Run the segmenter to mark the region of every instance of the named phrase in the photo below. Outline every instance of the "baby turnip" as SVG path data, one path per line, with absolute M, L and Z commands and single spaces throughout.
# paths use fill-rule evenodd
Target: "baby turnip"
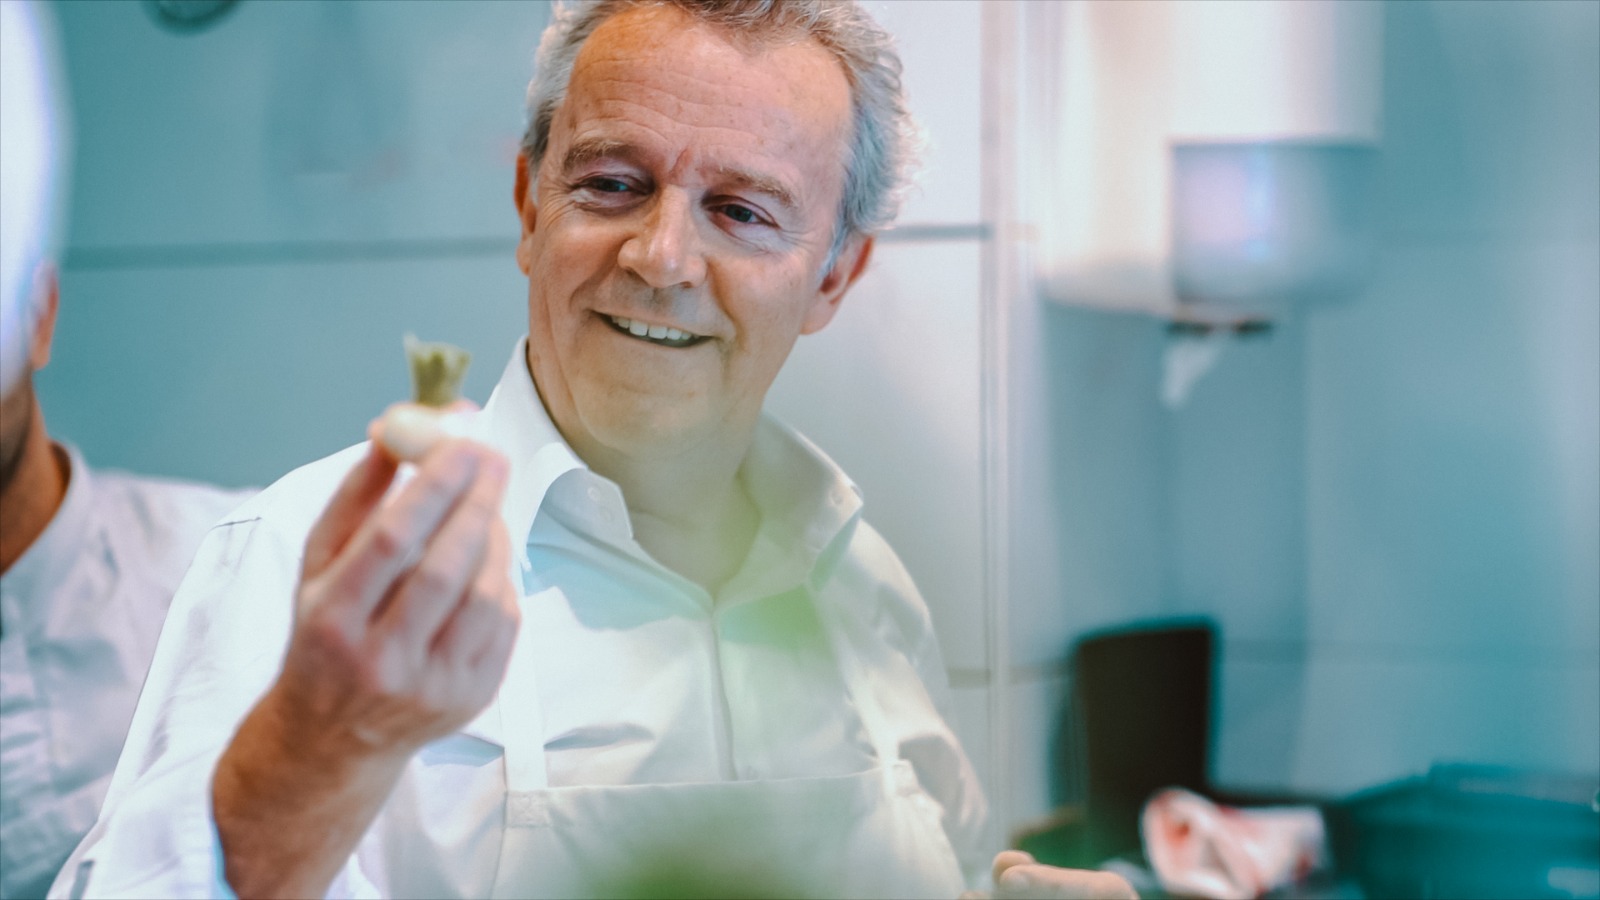
M 397 460 L 415 463 L 440 440 L 462 433 L 466 415 L 473 407 L 459 397 L 460 387 L 471 357 L 467 351 L 445 343 L 420 341 L 408 333 L 403 340 L 411 371 L 413 386 L 413 401 L 391 405 L 373 425 L 369 436 Z

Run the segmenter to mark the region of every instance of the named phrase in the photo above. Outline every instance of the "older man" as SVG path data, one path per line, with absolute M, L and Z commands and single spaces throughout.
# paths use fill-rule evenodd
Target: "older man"
M 0 735 L 0 897 L 41 897 L 68 855 L 97 819 L 171 597 L 206 529 L 247 496 L 203 485 L 91 470 L 76 448 L 51 439 L 32 380 L 49 359 L 59 300 L 54 258 L 61 231 L 55 213 L 62 207 L 69 156 L 66 105 L 58 94 L 48 8 L 10 0 L 0 5 L 0 374 Z
M 982 875 L 982 798 L 968 761 L 939 711 L 944 675 L 925 606 L 891 550 L 863 521 L 855 488 L 815 446 L 761 414 L 762 399 L 798 336 L 824 328 L 869 261 L 873 232 L 892 220 L 908 127 L 888 38 L 852 3 L 606 0 L 563 7 L 543 40 L 515 193 L 522 234 L 516 257 L 529 279 L 529 328 L 467 439 L 438 444 L 406 478 L 375 441 L 295 471 L 211 534 L 179 596 L 104 817 L 56 887 L 97 896 L 202 895 L 564 896 L 668 891 L 951 898 Z M 1126 891 L 1113 876 L 1062 872 L 1004 856 L 1005 884 L 1041 883 L 1058 894 Z

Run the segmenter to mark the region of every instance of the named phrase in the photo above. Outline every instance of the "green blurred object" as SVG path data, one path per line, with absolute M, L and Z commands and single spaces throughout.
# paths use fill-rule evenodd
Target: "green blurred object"
M 799 886 L 768 871 L 707 867 L 702 859 L 662 858 L 642 864 L 614 879 L 609 879 L 598 885 L 594 895 L 622 900 L 741 900 L 774 900 L 812 896 Z
M 778 844 L 761 851 L 738 839 L 736 822 L 712 819 L 696 822 L 679 834 L 665 836 L 630 859 L 630 863 L 595 880 L 583 894 L 622 900 L 779 900 L 822 896 L 822 891 L 807 878 L 803 861 Z
M 1600 777 L 1559 775 L 1499 767 L 1452 764 L 1434 766 L 1428 774 L 1363 791 L 1326 810 L 1335 862 L 1342 872 L 1355 876 L 1367 897 L 1400 898 L 1594 898 L 1600 895 Z

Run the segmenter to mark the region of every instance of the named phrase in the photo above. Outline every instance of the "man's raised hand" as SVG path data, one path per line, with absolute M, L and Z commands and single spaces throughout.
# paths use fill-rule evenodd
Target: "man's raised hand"
M 219 761 L 213 783 L 213 810 L 229 885 L 240 895 L 323 896 L 418 748 L 463 726 L 490 702 L 503 677 L 519 624 L 518 597 L 509 580 L 510 549 L 499 512 L 508 474 L 507 462 L 491 449 L 464 439 L 447 439 L 431 448 L 420 460 L 415 475 L 388 497 L 399 464 L 375 445 L 345 478 L 310 533 L 295 598 L 293 629 L 280 676 L 245 719 Z
M 480 445 L 457 439 L 440 443 L 423 458 L 415 474 L 388 503 L 381 502 L 395 465 L 375 451 L 351 472 L 310 534 L 296 601 L 296 621 L 282 675 L 273 690 L 303 723 L 326 731 L 329 740 L 348 741 L 352 752 L 408 755 L 426 742 L 451 733 L 474 717 L 491 699 L 503 675 L 518 624 L 517 597 L 508 580 L 509 545 L 498 514 L 508 472 L 504 458 Z

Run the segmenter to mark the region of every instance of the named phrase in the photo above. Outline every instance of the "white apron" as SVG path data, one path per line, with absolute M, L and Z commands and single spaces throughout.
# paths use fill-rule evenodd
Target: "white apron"
M 898 745 L 866 682 L 867 674 L 838 609 L 812 594 L 879 765 L 866 771 L 843 776 L 704 783 L 550 787 L 543 752 L 543 724 L 527 641 L 518 641 L 499 699 L 507 791 L 503 834 L 493 897 L 668 896 L 955 898 L 964 888 L 957 858 L 942 827 L 940 806 L 922 789 L 910 764 L 899 757 Z

